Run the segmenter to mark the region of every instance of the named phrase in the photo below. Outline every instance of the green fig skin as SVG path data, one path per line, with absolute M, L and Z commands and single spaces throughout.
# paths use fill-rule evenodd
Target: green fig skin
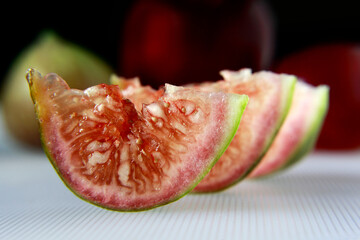
M 68 80 L 70 87 L 78 89 L 84 89 L 88 87 L 102 83 L 108 83 L 108 80 L 113 71 L 111 67 L 97 56 L 79 46 L 62 39 L 51 31 L 45 31 L 39 35 L 36 41 L 22 51 L 14 61 L 5 77 L 3 89 L 1 96 L 4 121 L 5 126 L 9 134 L 20 143 L 30 146 L 39 147 L 41 146 L 37 121 L 30 95 L 28 86 L 25 80 L 26 71 L 30 68 L 35 68 L 44 73 L 49 73 L 56 72 L 64 78 Z

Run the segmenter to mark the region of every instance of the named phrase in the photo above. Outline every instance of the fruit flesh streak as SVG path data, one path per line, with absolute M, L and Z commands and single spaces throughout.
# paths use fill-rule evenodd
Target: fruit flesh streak
M 185 176 L 178 176 L 176 165 L 181 165 L 182 156 L 192 150 L 185 147 L 190 143 L 198 142 L 195 136 L 204 130 L 204 122 L 208 114 L 201 106 L 201 102 L 196 104 L 187 100 L 179 100 L 171 102 L 159 101 L 151 104 L 143 105 L 142 114 L 138 113 L 131 102 L 123 97 L 117 86 L 99 85 L 82 91 L 59 88 L 49 94 L 54 107 L 54 116 L 61 119 L 50 119 L 50 121 L 63 123 L 59 131 L 61 139 L 68 146 L 62 147 L 67 149 L 61 162 L 56 163 L 62 174 L 72 185 L 76 192 L 98 202 L 105 203 L 109 206 L 116 205 L 118 195 L 127 195 L 129 200 L 136 195 L 150 195 L 162 188 L 166 188 L 171 182 L 168 176 L 186 179 Z M 145 199 L 147 204 L 153 204 L 149 199 Z M 137 201 L 138 205 L 143 203 Z M 172 117 L 173 113 L 177 118 Z

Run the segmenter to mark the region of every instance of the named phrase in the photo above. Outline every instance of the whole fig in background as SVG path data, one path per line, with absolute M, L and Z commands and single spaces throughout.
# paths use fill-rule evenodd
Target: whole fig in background
M 327 84 L 330 88 L 330 107 L 317 143 L 317 148 L 325 150 L 355 150 L 360 149 L 360 70 L 360 43 L 338 42 L 310 46 L 307 48 L 286 56 L 278 62 L 274 70 L 278 72 L 293 74 L 314 85 Z
M 138 76 L 145 85 L 151 85 L 156 88 L 165 83 L 180 85 L 187 83 L 218 80 L 218 74 L 220 70 L 229 69 L 251 68 L 255 71 L 263 70 L 269 67 L 272 61 L 274 46 L 275 34 L 273 18 L 273 14 L 266 2 L 260 0 L 252 1 L 222 1 L 194 0 L 180 1 L 142 0 L 136 2 L 130 10 L 125 22 L 121 50 L 119 54 L 119 70 L 123 76 L 128 77 Z
M 25 76 L 28 69 L 32 67 L 44 73 L 48 73 L 55 72 L 67 80 L 71 88 L 83 89 L 93 85 L 99 84 L 108 80 L 113 70 L 103 61 L 88 51 L 74 44 L 64 40 L 51 31 L 42 32 L 36 41 L 25 49 L 19 55 L 10 68 L 6 77 L 2 95 L 2 103 L 5 126 L 10 134 L 22 143 L 35 146 L 40 146 L 40 140 L 37 122 L 35 116 L 34 107 L 30 97 L 29 90 Z

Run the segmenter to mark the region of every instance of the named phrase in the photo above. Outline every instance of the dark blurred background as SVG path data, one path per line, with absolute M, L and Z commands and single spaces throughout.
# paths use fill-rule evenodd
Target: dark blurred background
M 33 1 L 24 4 L 14 1 L 7 2 L 2 8 L 1 21 L 1 49 L 2 61 L 0 75 L 1 82 L 13 59 L 20 53 L 23 48 L 33 41 L 43 29 L 52 29 L 65 39 L 72 41 L 89 49 L 104 59 L 118 71 L 120 47 L 122 43 L 124 22 L 130 9 L 137 1 L 124 0 L 120 1 L 92 1 L 83 2 L 64 0 L 53 3 Z M 275 59 L 315 43 L 342 41 L 360 41 L 360 18 L 357 1 L 339 1 L 305 0 L 299 1 L 265 0 L 274 16 L 275 30 Z M 185 1 L 163 1 L 166 2 L 194 2 L 199 5 L 207 0 Z M 213 3 L 225 1 L 207 1 Z M 200 16 L 203 10 L 199 9 Z

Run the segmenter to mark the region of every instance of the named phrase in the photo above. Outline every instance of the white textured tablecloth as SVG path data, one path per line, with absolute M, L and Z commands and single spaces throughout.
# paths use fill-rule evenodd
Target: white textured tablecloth
M 0 240 L 22 239 L 133 239 L 247 239 L 295 240 L 300 239 L 339 240 L 360 239 L 360 152 L 344 153 L 317 153 L 309 155 L 306 159 L 288 171 L 273 177 L 261 180 L 247 180 L 225 191 L 216 194 L 188 195 L 176 202 L 163 207 L 144 212 L 130 213 L 113 212 L 96 207 L 79 199 L 66 188 L 42 152 L 31 152 L 21 149 L 17 149 L 9 143 L 2 132 L 0 152 Z

